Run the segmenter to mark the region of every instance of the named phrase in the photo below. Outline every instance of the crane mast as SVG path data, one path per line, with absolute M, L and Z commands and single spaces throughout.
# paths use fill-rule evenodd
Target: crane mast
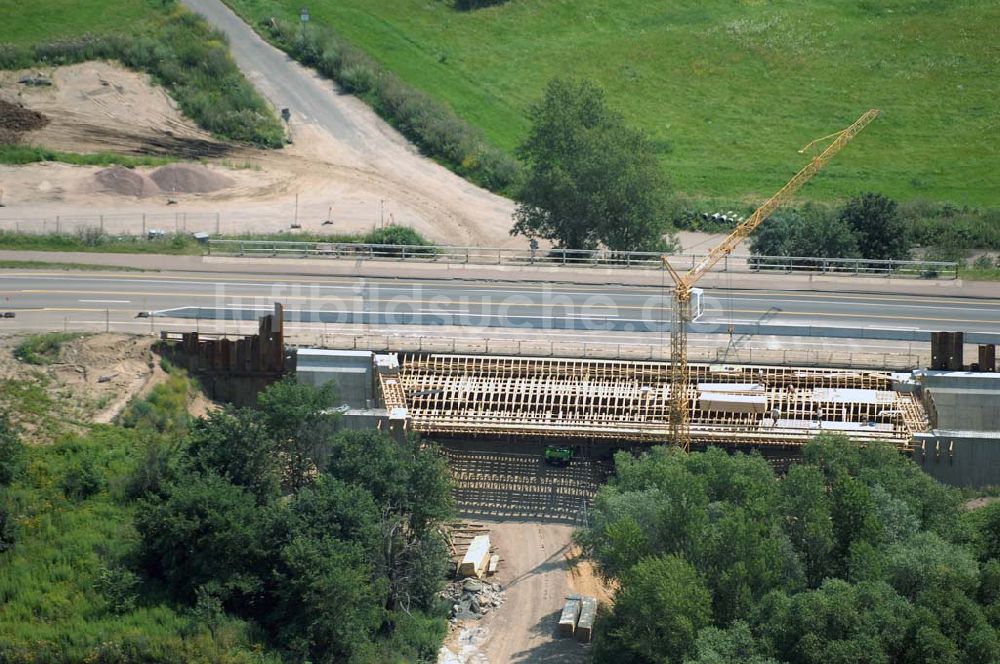
M 826 149 L 815 157 L 776 193 L 755 210 L 753 214 L 740 224 L 696 265 L 684 274 L 679 274 L 669 263 L 666 256 L 661 257 L 663 265 L 675 283 L 671 313 L 671 347 L 670 386 L 668 398 L 668 410 L 670 437 L 674 444 L 688 451 L 691 443 L 688 394 L 690 378 L 687 356 L 687 329 L 691 319 L 691 294 L 695 283 L 724 257 L 730 254 L 740 242 L 744 240 L 819 171 L 849 142 L 879 115 L 878 109 L 870 109 L 847 128 L 824 138 L 836 137 Z M 804 152 L 817 141 L 813 141 L 799 152 Z

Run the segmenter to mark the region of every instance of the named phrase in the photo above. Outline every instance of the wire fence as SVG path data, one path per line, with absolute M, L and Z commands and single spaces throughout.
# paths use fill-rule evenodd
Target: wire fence
M 152 239 L 166 235 L 201 233 L 217 236 L 221 231 L 221 217 L 219 213 L 193 213 L 180 211 L 165 213 L 99 214 L 95 215 L 57 215 L 53 217 L 21 218 L 0 218 L 0 231 L 39 235 L 58 234 L 76 235 L 98 233 L 113 236 L 144 237 Z

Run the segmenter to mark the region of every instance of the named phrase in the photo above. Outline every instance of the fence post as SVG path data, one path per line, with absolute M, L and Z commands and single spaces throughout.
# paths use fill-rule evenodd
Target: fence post
M 60 235 L 61 231 L 60 217 L 58 214 L 56 217 L 56 233 Z
M 146 214 L 142 212 L 142 236 L 146 238 Z
M 216 216 L 215 233 L 216 235 L 220 235 L 220 213 L 217 212 L 215 215 Z
M 101 215 L 99 216 L 100 222 L 100 231 L 103 235 L 104 229 L 104 217 L 105 216 Z

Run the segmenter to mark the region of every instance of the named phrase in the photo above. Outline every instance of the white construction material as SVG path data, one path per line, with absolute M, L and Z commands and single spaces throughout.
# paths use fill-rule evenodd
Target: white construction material
M 582 599 L 581 610 L 575 634 L 577 640 L 582 643 L 589 643 L 592 637 L 594 624 L 596 617 L 598 603 L 596 597 L 584 596 Z
M 582 603 L 578 596 L 572 595 L 567 598 L 562 611 L 558 625 L 558 632 L 560 636 L 565 636 L 570 637 L 574 635 L 577 623 L 581 613 Z
M 764 386 L 758 383 L 698 383 L 698 390 L 701 392 L 718 392 L 731 394 L 760 393 L 764 392 Z
M 458 574 L 464 577 L 481 576 L 488 562 L 490 553 L 490 540 L 488 535 L 479 535 L 472 540 L 463 559 L 459 565 Z
M 704 411 L 718 411 L 730 413 L 764 413 L 767 407 L 767 396 L 763 394 L 758 395 L 752 394 L 736 394 L 704 392 L 699 395 L 699 408 Z

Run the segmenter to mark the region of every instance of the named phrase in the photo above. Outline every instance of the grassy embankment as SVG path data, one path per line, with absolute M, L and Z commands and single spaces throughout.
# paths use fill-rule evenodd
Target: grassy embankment
M 918 198 L 978 206 L 1000 205 L 1000 193 L 992 168 L 1000 143 L 1000 135 L 990 130 L 999 119 L 990 84 L 996 65 L 994 27 L 1000 19 L 1000 6 L 988 0 L 913 3 L 903 0 L 845 3 L 822 0 L 734 3 L 721 0 L 672 2 L 669 6 L 637 0 L 561 2 L 515 0 L 477 11 L 457 11 L 450 2 L 322 0 L 310 4 L 311 25 L 329 25 L 407 82 L 447 103 L 500 147 L 510 151 L 524 136 L 527 126 L 523 111 L 551 77 L 568 73 L 598 81 L 630 123 L 650 133 L 678 190 L 692 195 L 754 201 L 775 191 L 804 161 L 796 150 L 812 139 L 847 125 L 869 107 L 881 108 L 884 115 L 807 189 L 809 199 L 838 199 L 871 187 L 899 200 Z M 255 24 L 265 17 L 296 19 L 302 3 L 291 0 L 226 0 Z
M 26 3 L 1 0 L 0 14 L 6 18 L 0 32 L 0 68 L 11 69 L 76 63 L 94 59 L 117 60 L 129 68 L 147 72 L 174 97 L 185 114 L 220 138 L 267 147 L 281 147 L 284 138 L 282 125 L 271 109 L 242 75 L 229 54 L 225 37 L 173 0 L 98 0 L 84 3 L 54 0 Z M 24 146 L 0 150 L 0 163 L 23 163 L 27 160 L 54 160 L 93 165 L 120 163 L 127 165 L 156 165 L 162 161 L 133 156 L 117 157 L 107 154 L 81 156 Z
M 29 420 L 54 443 L 34 446 L 29 434 L 15 479 L 9 488 L 0 487 L 0 510 L 8 515 L 6 536 L 13 536 L 14 546 L 0 555 L 0 660 L 13 662 L 146 661 L 179 662 L 275 662 L 279 660 L 263 651 L 244 622 L 221 615 L 206 617 L 170 602 L 164 589 L 129 570 L 138 537 L 132 524 L 137 502 L 129 498 L 128 483 L 133 471 L 167 424 L 184 426 L 188 420 L 185 408 L 192 386 L 183 373 L 175 372 L 142 402 L 132 406 L 124 419 L 134 427 L 94 425 L 85 434 L 60 432 L 61 422 L 47 420 L 52 404 L 43 388 L 31 389 L 32 381 L 6 381 L 0 392 L 0 409 L 17 421 Z M 24 344 L 51 347 L 55 340 L 30 338 Z

